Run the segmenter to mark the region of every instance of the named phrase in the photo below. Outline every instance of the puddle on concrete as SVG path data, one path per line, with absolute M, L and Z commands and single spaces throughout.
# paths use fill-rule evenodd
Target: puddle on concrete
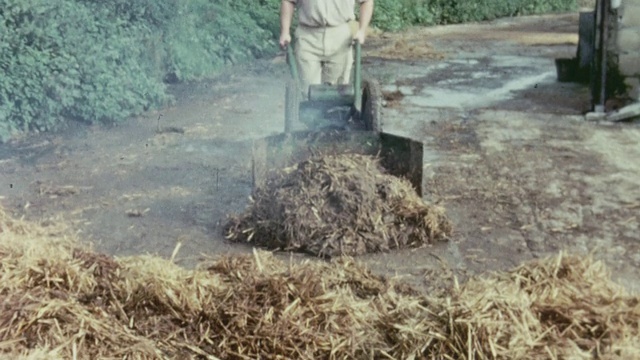
M 519 56 L 494 56 L 490 58 L 450 59 L 437 63 L 426 63 L 418 65 L 402 66 L 396 63 L 393 69 L 393 76 L 383 83 L 383 91 L 388 92 L 398 91 L 407 97 L 401 100 L 404 104 L 425 107 L 440 107 L 460 109 L 473 109 L 485 107 L 514 97 L 513 92 L 524 90 L 532 90 L 542 84 L 553 84 L 556 80 L 556 73 L 553 63 L 550 59 Z
M 470 102 L 477 98 L 480 95 L 473 93 L 464 93 L 458 90 L 440 89 L 429 88 L 423 90 L 419 95 L 406 98 L 406 102 L 412 105 L 427 107 L 439 107 L 462 108 L 462 104 L 465 103 Z
M 447 63 L 452 64 L 472 65 L 477 65 L 481 62 L 479 60 L 470 58 L 471 59 L 456 59 L 448 60 Z
M 485 105 L 502 100 L 508 99 L 512 97 L 512 92 L 522 90 L 533 88 L 540 84 L 549 83 L 554 79 L 555 72 L 546 72 L 539 75 L 529 76 L 515 79 L 506 83 L 500 88 L 488 92 L 468 103 L 463 103 L 463 107 L 477 107 L 481 105 Z
M 413 105 L 425 107 L 448 107 L 462 109 L 478 108 L 490 105 L 497 102 L 509 99 L 513 97 L 512 93 L 516 91 L 534 88 L 539 85 L 555 81 L 555 72 L 548 71 L 537 75 L 522 77 L 504 83 L 501 87 L 483 92 L 479 89 L 475 89 L 474 92 L 456 89 L 424 88 L 418 95 L 408 97 L 404 100 Z
M 531 68 L 529 67 L 538 68 L 550 68 L 554 66 L 554 61 L 550 59 L 544 58 L 540 58 L 520 56 L 491 56 L 491 66 L 497 68 Z
M 399 92 L 404 96 L 409 96 L 414 95 L 416 91 L 416 86 L 402 85 L 399 86 L 394 84 L 392 85 L 388 85 L 382 86 L 382 91 L 386 93 L 390 93 Z
M 476 79 L 492 79 L 499 78 L 502 76 L 499 74 L 494 73 L 496 72 L 482 71 L 480 72 L 478 72 L 471 74 L 471 78 Z

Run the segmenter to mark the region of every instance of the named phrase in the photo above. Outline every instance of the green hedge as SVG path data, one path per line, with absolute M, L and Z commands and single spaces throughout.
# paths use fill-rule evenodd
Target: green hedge
M 165 90 L 163 84 L 151 76 L 144 60 L 145 55 L 139 44 L 143 37 L 148 34 L 148 29 L 109 19 L 100 7 L 90 8 L 69 0 L 0 0 L 0 67 L 4 76 L 0 77 L 0 140 L 7 139 L 12 132 L 29 130 L 42 131 L 56 129 L 68 119 L 80 119 L 84 121 L 109 121 L 121 119 L 163 102 Z
M 394 31 L 417 25 L 435 25 L 492 20 L 497 18 L 564 11 L 577 9 L 577 0 L 571 0 L 376 0 L 376 9 L 373 20 L 373 26 L 381 29 Z
M 0 143 L 17 131 L 45 131 L 58 128 L 69 119 L 106 122 L 120 121 L 147 109 L 165 104 L 168 100 L 164 84 L 166 80 L 185 81 L 207 78 L 223 70 L 227 65 L 244 62 L 278 52 L 276 41 L 279 33 L 279 0 L 0 0 L 0 68 L 4 76 L 0 77 Z M 427 25 L 487 20 L 500 17 L 576 9 L 576 0 L 377 0 L 373 25 L 383 30 L 395 31 L 414 25 Z
M 255 10 L 261 8 L 255 5 L 251 6 L 248 1 L 246 7 L 241 6 L 243 1 L 231 0 L 226 1 L 192 0 L 182 2 L 178 9 L 178 16 L 166 27 L 164 35 L 165 51 L 167 55 L 166 67 L 168 72 L 175 75 L 177 80 L 195 80 L 209 76 L 220 71 L 227 65 L 245 62 L 254 58 L 276 53 L 276 49 L 273 32 L 260 25 L 270 17 L 265 17 Z

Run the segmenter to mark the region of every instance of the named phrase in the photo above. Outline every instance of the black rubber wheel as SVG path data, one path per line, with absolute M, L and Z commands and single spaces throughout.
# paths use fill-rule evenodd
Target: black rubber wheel
M 363 79 L 362 84 L 362 101 L 360 118 L 364 126 L 365 130 L 377 132 L 382 132 L 382 118 L 381 114 L 382 110 L 382 92 L 379 84 L 376 80 L 370 79 Z
M 292 79 L 286 83 L 285 102 L 285 116 L 284 131 L 287 133 L 294 131 L 296 127 L 300 125 L 299 116 L 300 110 L 301 94 L 296 81 Z

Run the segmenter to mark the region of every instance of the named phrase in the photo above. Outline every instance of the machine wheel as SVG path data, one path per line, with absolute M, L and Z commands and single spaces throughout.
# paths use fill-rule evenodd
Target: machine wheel
M 362 84 L 362 101 L 360 118 L 365 128 L 365 130 L 377 132 L 382 132 L 382 119 L 381 115 L 382 109 L 382 92 L 379 83 L 372 79 L 363 79 Z
M 286 85 L 285 100 L 285 116 L 284 131 L 287 133 L 294 131 L 295 127 L 300 125 L 299 116 L 300 110 L 301 94 L 298 88 L 298 84 L 294 79 L 288 81 Z

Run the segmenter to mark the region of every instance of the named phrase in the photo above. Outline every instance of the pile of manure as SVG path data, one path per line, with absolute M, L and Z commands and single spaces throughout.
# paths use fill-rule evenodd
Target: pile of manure
M 280 172 L 261 187 L 254 191 L 251 204 L 244 214 L 231 218 L 226 227 L 226 237 L 233 241 L 249 242 L 265 248 L 304 252 L 323 257 L 352 256 L 395 249 L 421 246 L 439 240 L 445 240 L 451 233 L 452 227 L 442 208 L 425 203 L 408 181 L 385 173 L 377 158 L 363 155 L 347 154 L 341 155 L 315 157 Z

